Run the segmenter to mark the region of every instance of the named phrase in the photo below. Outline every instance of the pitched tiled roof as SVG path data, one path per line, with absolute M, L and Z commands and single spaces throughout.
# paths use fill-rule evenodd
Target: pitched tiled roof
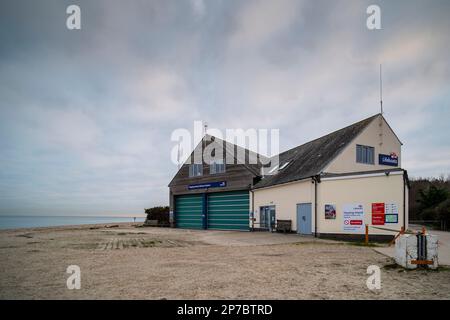
M 280 169 L 285 163 L 289 163 L 275 175 L 267 175 L 260 180 L 254 187 L 256 189 L 290 182 L 318 175 L 347 145 L 363 131 L 371 121 L 380 115 L 377 114 L 368 118 L 314 140 L 284 152 L 279 155 L 279 161 Z

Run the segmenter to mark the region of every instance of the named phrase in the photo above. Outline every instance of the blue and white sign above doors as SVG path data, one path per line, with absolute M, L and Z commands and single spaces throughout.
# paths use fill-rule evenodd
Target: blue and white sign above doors
M 398 166 L 398 155 L 397 157 L 396 153 L 393 152 L 389 154 L 391 155 L 381 154 L 379 154 L 379 164 L 382 165 L 394 166 Z
M 188 189 L 191 190 L 200 189 L 213 188 L 222 187 L 226 187 L 226 181 L 221 181 L 217 182 L 210 182 L 206 183 L 194 184 L 188 185 Z

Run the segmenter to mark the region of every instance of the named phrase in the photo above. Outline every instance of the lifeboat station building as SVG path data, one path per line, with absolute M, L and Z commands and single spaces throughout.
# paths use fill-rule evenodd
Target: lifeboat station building
M 277 164 L 269 175 L 263 175 L 262 163 L 252 164 L 219 160 L 212 162 L 193 163 L 189 160 L 183 164 L 170 183 L 170 211 L 172 225 L 178 228 L 201 229 L 236 230 L 248 231 L 261 230 L 274 231 L 280 223 L 289 224 L 291 231 L 303 235 L 330 238 L 359 239 L 365 235 L 365 225 L 369 226 L 370 239 L 392 239 L 400 229 L 408 227 L 408 178 L 406 170 L 401 168 L 401 142 L 381 113 L 368 118 L 279 154 Z M 263 157 L 249 150 L 211 136 L 206 135 L 191 154 L 191 159 L 196 152 L 201 153 L 212 142 L 223 144 L 226 155 L 245 154 L 246 159 L 253 157 Z

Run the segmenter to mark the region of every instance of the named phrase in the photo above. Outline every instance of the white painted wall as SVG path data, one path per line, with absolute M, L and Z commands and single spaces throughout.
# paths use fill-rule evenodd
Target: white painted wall
M 260 216 L 260 207 L 275 205 L 276 215 L 276 219 L 292 220 L 292 229 L 296 231 L 297 221 L 296 217 L 297 203 L 311 203 L 314 207 L 314 185 L 311 181 L 311 178 L 306 180 L 297 182 L 263 189 L 256 189 L 254 192 L 254 206 L 253 210 L 256 221 L 255 227 L 259 228 Z M 314 221 L 312 218 L 312 227 L 314 231 Z
M 383 174 L 380 176 L 371 176 L 359 178 L 352 178 L 348 175 L 345 179 L 335 180 L 323 180 L 318 186 L 318 233 L 338 233 L 340 234 L 347 233 L 343 231 L 343 209 L 345 204 L 362 204 L 364 209 L 364 224 L 372 225 L 372 203 L 394 203 L 398 206 L 399 223 L 374 226 L 388 229 L 399 230 L 403 225 L 403 172 L 399 173 L 392 173 L 388 176 Z M 336 207 L 336 219 L 325 219 L 325 204 L 334 204 Z M 396 233 L 369 227 L 369 234 L 391 235 Z M 408 199 L 406 196 L 406 212 L 408 212 Z
M 403 225 L 403 172 L 393 173 L 388 176 L 384 174 L 352 177 L 352 176 L 341 177 L 336 180 L 328 180 L 324 179 L 318 184 L 317 203 L 318 233 L 346 234 L 343 230 L 343 217 L 342 213 L 344 205 L 360 203 L 364 208 L 364 224 L 372 225 L 372 203 L 395 203 L 398 208 L 398 223 L 376 226 L 393 230 L 399 230 Z M 253 191 L 254 203 L 253 213 L 256 220 L 255 228 L 259 226 L 259 211 L 261 206 L 275 205 L 276 211 L 276 219 L 292 220 L 292 230 L 297 231 L 297 203 L 312 203 L 312 230 L 315 231 L 314 208 L 314 185 L 309 178 L 308 180 L 262 189 L 257 189 Z M 336 206 L 336 219 L 325 219 L 325 204 L 332 204 Z M 397 233 L 373 228 L 369 228 L 369 234 L 390 235 Z M 408 212 L 408 198 L 406 189 L 406 212 Z M 406 228 L 409 222 L 406 221 Z
M 383 117 L 379 115 L 356 137 L 354 141 L 349 144 L 323 171 L 325 172 L 338 173 L 354 172 L 374 170 L 396 168 L 392 166 L 378 165 L 378 154 L 389 154 L 394 151 L 399 157 L 398 167 L 401 167 L 401 144 L 400 142 Z M 358 163 L 356 161 L 356 144 L 370 146 L 375 148 L 375 164 L 374 165 Z

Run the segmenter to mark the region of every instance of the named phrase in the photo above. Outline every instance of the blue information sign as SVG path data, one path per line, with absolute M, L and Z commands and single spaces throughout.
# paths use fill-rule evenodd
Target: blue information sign
M 226 181 L 220 181 L 218 182 L 210 182 L 206 183 L 194 184 L 188 185 L 188 189 L 190 190 L 199 189 L 214 188 L 221 187 L 225 187 L 226 185 Z
M 383 154 L 379 154 L 379 164 L 382 165 L 394 166 L 398 166 L 398 157 L 395 153 L 391 153 L 390 155 Z

